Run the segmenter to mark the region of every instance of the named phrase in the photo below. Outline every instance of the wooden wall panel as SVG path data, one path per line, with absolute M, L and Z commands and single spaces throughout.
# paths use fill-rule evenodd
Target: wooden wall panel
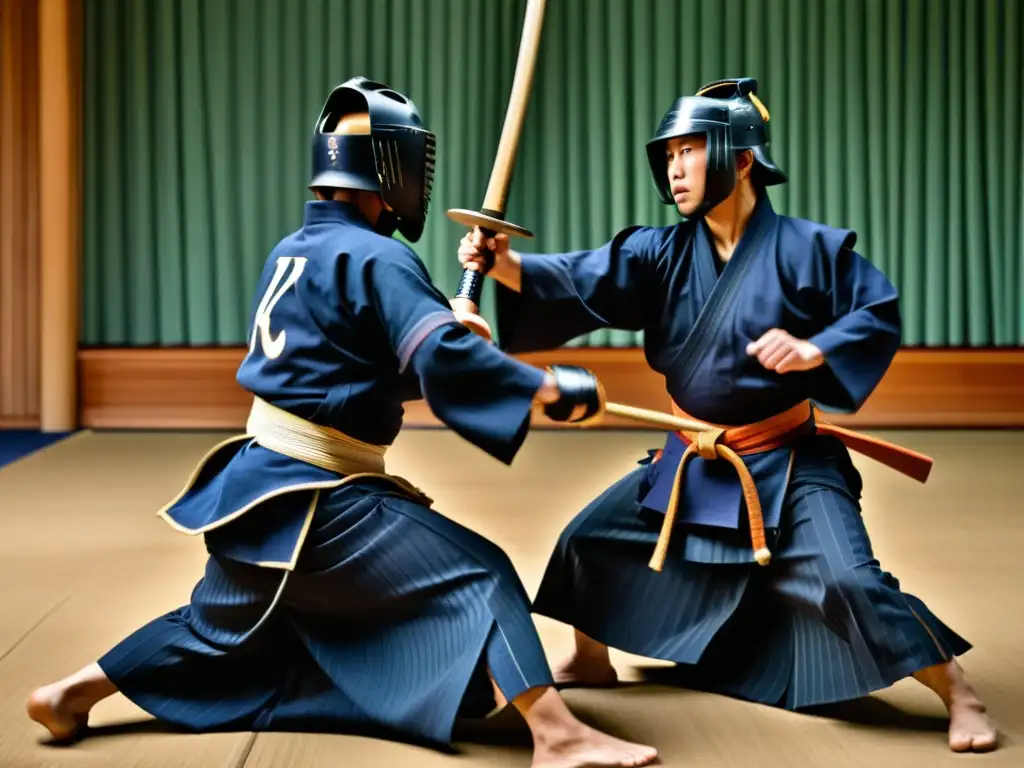
M 213 349 L 101 349 L 80 351 L 81 399 L 80 421 L 83 427 L 100 428 L 242 429 L 251 400 L 235 381 L 234 374 L 245 352 L 241 348 Z M 834 423 L 862 428 L 1024 428 L 1024 349 L 998 351 L 932 350 L 900 350 L 884 381 L 857 415 L 829 417 Z M 647 367 L 640 349 L 577 349 L 520 356 L 524 361 L 541 366 L 555 362 L 585 366 L 596 372 L 613 401 L 663 411 L 669 410 L 662 378 Z M 439 426 L 423 401 L 407 404 L 406 426 Z M 608 418 L 605 427 L 635 427 L 636 423 Z M 556 426 L 542 418 L 537 424 Z
M 39 234 L 38 175 L 39 141 L 38 13 L 36 0 L 1 0 L 0 5 L 0 427 L 33 427 L 39 424 L 40 343 L 39 304 Z

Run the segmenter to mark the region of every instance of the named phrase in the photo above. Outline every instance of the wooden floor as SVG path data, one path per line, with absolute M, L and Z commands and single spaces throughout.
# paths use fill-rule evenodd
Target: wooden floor
M 344 766 L 530 766 L 530 750 L 514 717 L 486 745 L 468 744 L 458 757 L 374 740 L 325 735 L 265 734 L 182 735 L 160 725 L 118 695 L 93 711 L 98 734 L 71 748 L 49 747 L 42 731 L 24 715 L 24 700 L 32 687 L 67 674 L 93 659 L 145 621 L 186 601 L 204 563 L 203 541 L 176 534 L 152 514 L 173 494 L 218 434 L 81 434 L 0 469 L 0 768 L 96 767 L 313 768 Z M 912 681 L 819 716 L 800 715 L 703 694 L 639 684 L 615 691 L 569 691 L 566 698 L 581 717 L 621 735 L 657 745 L 665 766 L 768 766 L 882 766 L 1024 765 L 1024 515 L 1019 492 L 1024 432 L 921 432 L 889 435 L 936 458 L 932 479 L 923 487 L 867 460 L 857 460 L 866 480 L 865 513 L 882 564 L 976 647 L 962 662 L 1002 728 L 1004 747 L 990 756 L 954 756 L 945 747 L 943 708 L 933 695 Z M 414 481 L 434 497 L 437 509 L 502 544 L 516 565 L 530 594 L 536 590 L 546 558 L 559 532 L 575 511 L 657 442 L 657 437 L 635 432 L 534 432 L 513 469 L 502 466 L 445 431 L 413 431 L 403 434 L 389 456 L 389 469 Z M 555 661 L 570 647 L 571 631 L 550 621 L 537 619 L 550 660 Z M 636 666 L 652 662 L 619 654 L 614 657 L 625 680 L 638 680 Z

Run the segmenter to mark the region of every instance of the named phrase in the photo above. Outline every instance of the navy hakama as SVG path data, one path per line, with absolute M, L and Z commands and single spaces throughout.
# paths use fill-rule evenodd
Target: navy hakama
M 727 533 L 694 527 L 676 533 L 661 573 L 646 567 L 661 529 L 661 516 L 641 506 L 648 468 L 639 467 L 599 496 L 572 521 L 560 538 L 534 603 L 534 612 L 571 625 L 595 640 L 630 653 L 680 664 L 669 679 L 688 686 L 793 709 L 851 699 L 884 688 L 922 668 L 946 661 L 972 646 L 942 623 L 918 598 L 900 591 L 899 582 L 875 560 L 856 499 L 832 486 L 821 484 L 792 487 L 784 501 L 782 526 L 769 532 L 774 562 L 766 569 L 749 563 L 750 543 L 745 528 Z
M 551 684 L 550 672 L 530 614 L 528 599 L 508 557 L 493 543 L 419 504 L 394 495 L 388 487 L 357 482 L 320 495 L 299 560 L 267 622 L 240 647 L 235 645 L 269 609 L 283 572 L 213 555 L 188 605 L 152 621 L 111 650 L 98 662 L 111 681 L 141 708 L 164 721 L 193 730 L 309 730 L 373 734 L 441 744 L 449 742 L 455 716 L 485 716 L 495 705 L 488 669 L 509 702 L 530 687 Z

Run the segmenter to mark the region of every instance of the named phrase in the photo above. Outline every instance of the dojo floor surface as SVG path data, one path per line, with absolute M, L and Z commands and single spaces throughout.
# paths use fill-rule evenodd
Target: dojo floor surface
M 310 734 L 182 734 L 158 724 L 121 696 L 110 697 L 93 711 L 94 736 L 70 748 L 54 748 L 23 710 L 30 689 L 76 670 L 150 618 L 187 601 L 205 561 L 202 541 L 175 533 L 153 513 L 178 490 L 195 463 L 221 434 L 84 433 L 50 446 L 0 470 L 0 768 L 74 767 L 251 768 L 530 766 L 529 741 L 516 718 L 502 717 L 457 756 L 363 738 Z M 1001 728 L 1003 747 L 993 754 L 958 756 L 947 751 L 942 703 L 914 681 L 904 681 L 873 697 L 813 715 L 795 714 L 715 696 L 634 682 L 616 691 L 576 690 L 565 695 L 580 717 L 619 735 L 656 745 L 668 766 L 836 766 L 1024 766 L 1024 509 L 1020 501 L 1024 432 L 909 432 L 888 435 L 937 459 L 932 478 L 924 487 L 862 457 L 855 458 L 865 477 L 864 512 L 881 563 L 976 647 L 961 661 Z M 635 432 L 533 432 L 513 468 L 507 468 L 445 431 L 405 432 L 389 455 L 389 469 L 412 480 L 436 499 L 435 508 L 504 546 L 532 596 L 559 531 L 578 509 L 658 442 L 657 436 Z M 572 630 L 539 617 L 537 622 L 552 664 L 570 648 Z M 623 680 L 639 681 L 638 667 L 656 663 L 614 653 Z

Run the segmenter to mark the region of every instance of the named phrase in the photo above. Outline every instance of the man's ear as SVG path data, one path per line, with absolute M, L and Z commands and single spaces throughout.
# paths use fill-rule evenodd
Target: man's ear
M 736 165 L 737 179 L 741 180 L 745 178 L 749 178 L 754 168 L 754 156 L 752 150 L 748 149 L 738 153 L 736 157 Z

